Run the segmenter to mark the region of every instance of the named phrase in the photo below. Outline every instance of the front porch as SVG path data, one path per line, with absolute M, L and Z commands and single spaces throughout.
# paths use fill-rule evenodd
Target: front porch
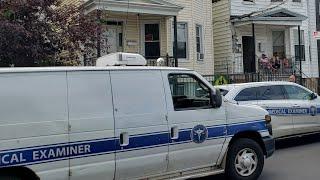
M 287 75 L 295 73 L 300 73 L 300 61 L 304 61 L 305 57 L 304 36 L 305 32 L 300 30 L 300 26 L 302 25 L 302 21 L 306 19 L 306 17 L 302 15 L 294 13 L 285 9 L 280 9 L 278 10 L 274 10 L 242 17 L 234 17 L 233 21 L 233 28 L 234 36 L 233 34 L 234 48 L 234 64 L 233 69 L 234 73 L 257 73 L 255 72 L 270 74 L 280 74 Z
M 168 65 L 175 65 L 174 58 L 167 55 L 172 51 L 172 38 L 167 36 L 172 32 L 171 25 L 172 21 L 168 19 L 174 19 L 182 8 L 182 7 L 165 1 L 141 0 L 124 1 L 108 0 L 90 0 L 84 4 L 88 14 L 96 15 L 96 17 L 100 23 L 98 31 L 98 38 L 97 47 L 92 54 L 88 56 L 89 62 L 84 61 L 84 65 L 94 64 L 95 59 L 107 54 L 117 52 L 138 53 L 144 56 L 148 60 L 148 64 L 153 65 L 158 58 L 163 57 L 166 61 L 168 58 Z

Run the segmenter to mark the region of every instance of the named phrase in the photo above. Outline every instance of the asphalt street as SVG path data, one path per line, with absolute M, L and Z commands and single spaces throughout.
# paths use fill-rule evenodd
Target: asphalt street
M 300 138 L 296 138 L 287 140 L 277 141 L 276 144 L 277 149 L 274 155 L 265 161 L 265 166 L 261 176 L 258 180 L 319 180 L 320 174 L 320 135 L 313 135 Z M 223 180 L 227 179 L 222 175 L 217 176 L 213 176 L 205 178 L 197 179 L 198 180 Z

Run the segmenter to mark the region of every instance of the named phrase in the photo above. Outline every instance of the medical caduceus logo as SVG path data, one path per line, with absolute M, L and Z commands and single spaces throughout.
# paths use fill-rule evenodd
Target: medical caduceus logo
M 195 126 L 192 130 L 191 134 L 191 138 L 193 141 L 194 142 L 198 144 L 202 143 L 207 139 L 208 135 L 208 131 L 206 127 L 202 125 L 199 125 Z

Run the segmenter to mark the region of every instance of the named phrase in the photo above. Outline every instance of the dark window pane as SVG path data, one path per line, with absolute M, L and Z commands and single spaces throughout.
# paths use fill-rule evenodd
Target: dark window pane
M 295 45 L 295 58 L 297 62 L 299 60 L 299 56 L 300 52 L 299 49 L 299 45 Z M 301 60 L 304 61 L 305 61 L 305 46 L 303 45 L 301 45 Z
M 178 45 L 178 58 L 187 59 L 187 35 L 188 37 L 187 28 L 187 23 L 178 23 L 177 26 L 178 30 L 177 28 L 178 35 L 177 37 Z M 175 50 L 174 41 L 173 43 L 173 53 Z M 173 30 L 172 33 L 174 30 L 173 28 Z M 174 38 L 172 39 L 174 40 Z
M 186 58 L 187 56 L 186 42 L 178 42 L 178 58 Z
M 210 89 L 206 86 L 199 80 L 192 75 L 178 74 L 172 74 L 174 75 L 169 75 L 169 81 L 173 102 L 173 103 L 175 110 L 185 110 L 200 109 L 204 109 L 211 108 L 212 106 L 210 95 Z
M 197 37 L 196 40 L 197 52 L 200 53 L 201 53 L 201 46 L 200 41 L 200 37 Z
M 156 58 L 160 57 L 160 42 L 146 42 L 145 45 L 145 56 L 148 58 Z
M 261 100 L 278 100 L 285 99 L 281 86 L 275 85 L 277 86 L 265 86 L 259 87 L 258 92 L 258 99 Z
M 123 47 L 123 33 L 119 33 L 119 47 Z
M 257 100 L 257 88 L 248 88 L 243 90 L 236 96 L 235 100 L 238 101 L 248 101 Z
M 159 38 L 159 24 L 145 24 L 145 41 L 157 41 L 161 40 Z

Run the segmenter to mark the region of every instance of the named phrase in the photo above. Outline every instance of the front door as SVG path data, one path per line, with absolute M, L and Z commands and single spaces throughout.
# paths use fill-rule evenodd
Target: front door
M 142 47 L 145 57 L 149 59 L 156 59 L 160 57 L 160 25 L 159 23 L 155 23 L 149 24 L 145 23 L 147 24 L 143 24 L 142 37 L 143 37 L 142 42 L 143 40 L 143 47 Z
M 256 66 L 254 49 L 254 38 L 251 36 L 244 36 L 242 37 L 243 51 L 243 60 L 244 72 L 247 73 L 251 73 L 256 72 Z
M 169 147 L 169 163 L 168 170 L 169 172 L 182 171 L 192 168 L 198 168 L 212 166 L 216 164 L 218 158 L 225 140 L 226 120 L 225 111 L 224 107 L 216 109 L 212 108 L 210 97 L 210 90 L 207 85 L 192 74 L 168 74 L 167 72 L 163 72 L 163 79 L 168 79 L 169 84 L 165 84 L 165 87 L 171 87 L 166 89 L 166 94 L 168 113 L 168 121 L 171 139 Z

